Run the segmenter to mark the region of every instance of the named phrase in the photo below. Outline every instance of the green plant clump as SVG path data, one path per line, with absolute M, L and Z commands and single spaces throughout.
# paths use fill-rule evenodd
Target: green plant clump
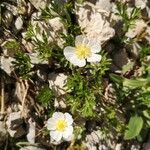
M 41 105 L 47 108 L 48 107 L 50 107 L 52 109 L 53 108 L 54 100 L 54 95 L 51 89 L 46 85 L 45 86 L 41 88 L 36 98 Z
M 18 51 L 15 56 L 16 61 L 13 62 L 14 66 L 16 70 L 19 74 L 21 76 L 24 78 L 26 78 L 30 77 L 30 74 L 32 67 L 31 61 L 29 56 L 26 54 L 20 51 Z
M 106 56 L 106 54 L 102 54 L 103 56 L 101 62 L 96 64 L 90 65 L 87 66 L 87 70 L 85 70 L 83 69 L 74 71 L 72 75 L 68 78 L 66 85 L 67 89 L 68 89 L 69 93 L 66 98 L 67 102 L 70 107 L 71 111 L 73 114 L 77 114 L 84 117 L 95 117 L 97 113 L 96 112 L 96 104 L 101 101 L 100 100 L 102 97 L 103 88 L 102 84 L 103 80 L 103 77 L 108 69 L 110 62 L 110 61 Z

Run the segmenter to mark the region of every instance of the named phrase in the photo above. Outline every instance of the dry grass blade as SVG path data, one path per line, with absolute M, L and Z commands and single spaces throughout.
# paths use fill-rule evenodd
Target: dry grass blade
M 28 90 L 29 86 L 27 80 L 25 80 L 23 84 L 23 81 L 21 81 L 22 97 L 22 103 L 21 112 L 22 116 L 25 116 L 24 111 L 25 106 L 25 102 Z
M 2 116 L 5 112 L 5 108 L 4 95 L 4 81 L 2 77 L 1 78 L 1 112 L 0 110 L 1 114 Z

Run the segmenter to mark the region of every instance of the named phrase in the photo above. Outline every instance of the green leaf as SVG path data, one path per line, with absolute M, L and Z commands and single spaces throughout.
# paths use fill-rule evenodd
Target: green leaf
M 133 88 L 139 88 L 140 86 L 140 88 L 149 86 L 150 84 L 150 78 L 148 77 L 149 78 L 144 78 L 130 79 L 124 79 L 123 84 L 125 86 Z
M 8 49 L 15 50 L 17 50 L 15 51 L 20 50 L 20 46 L 18 42 L 15 40 L 11 40 L 13 41 L 7 41 L 7 44 L 6 42 L 5 47 Z
M 136 88 L 145 86 L 145 80 L 133 79 L 125 79 L 123 83 L 123 85 L 127 87 L 131 87 Z
M 150 128 L 150 121 L 148 119 L 146 122 L 149 128 Z
M 145 111 L 144 109 L 143 114 L 147 119 L 150 119 L 150 111 L 146 110 Z
M 136 115 L 136 116 L 130 118 L 128 126 L 128 128 L 125 132 L 124 138 L 125 140 L 129 140 L 134 138 L 139 135 L 140 132 L 143 126 L 143 121 L 142 117 Z
M 77 3 L 81 4 L 86 0 L 77 0 Z
M 123 83 L 124 78 L 118 75 L 114 74 L 110 74 L 110 79 L 116 83 L 121 84 Z
M 128 11 L 128 7 L 127 3 L 119 2 L 115 3 L 117 4 L 117 11 L 116 15 L 118 15 L 122 18 L 123 24 L 123 31 L 125 32 L 129 31 L 127 30 L 134 25 L 135 25 L 135 21 L 140 17 L 141 12 L 139 8 L 133 8 L 131 12 L 129 14 Z
M 27 40 L 33 38 L 31 37 L 35 36 L 34 30 L 32 25 L 33 24 L 29 23 L 26 34 L 25 33 L 25 37 Z
M 150 45 L 144 45 L 141 50 L 140 53 L 141 57 L 145 58 L 143 57 L 150 55 Z
M 132 70 L 134 66 L 135 63 L 133 62 L 128 62 L 127 64 L 122 67 L 122 73 L 125 74 L 127 72 Z
M 39 93 L 36 98 L 37 98 L 38 102 L 43 106 L 46 107 L 50 104 L 54 104 L 53 103 L 54 96 L 52 91 L 46 84 L 39 92 Z
M 145 87 L 146 88 L 150 86 L 150 77 L 144 78 L 129 79 L 127 79 L 118 75 L 114 74 L 110 74 L 110 79 L 114 82 L 120 84 L 121 85 L 122 83 L 124 87 L 135 88 L 140 88 Z
M 31 65 L 31 61 L 29 56 L 25 53 L 21 52 L 23 51 L 18 51 L 15 55 L 15 57 L 16 61 L 11 62 L 13 63 L 16 70 L 19 74 L 21 77 L 26 78 L 30 77 L 30 73 L 32 69 L 33 66 Z

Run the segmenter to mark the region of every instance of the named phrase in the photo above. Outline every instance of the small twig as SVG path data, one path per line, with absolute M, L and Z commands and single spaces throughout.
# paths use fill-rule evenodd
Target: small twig
M 38 143 L 34 144 L 33 144 L 29 142 L 20 142 L 16 143 L 16 147 L 17 146 L 21 148 L 23 146 L 31 146 L 38 147 Z
M 71 150 L 73 146 L 75 143 L 74 139 L 73 142 L 72 140 L 68 148 L 67 149 L 67 150 Z
M 21 111 L 23 115 L 25 105 L 25 101 L 28 90 L 28 85 L 27 80 L 25 80 L 25 84 L 22 83 L 22 87 L 24 91 L 25 89 L 22 99 L 22 110 Z
M 19 82 L 20 82 L 19 76 L 18 78 L 15 72 L 16 71 L 12 71 L 13 74 L 15 79 Z
M 1 78 L 1 114 L 3 115 L 5 110 L 5 106 L 4 97 L 4 81 L 2 77 Z
M 8 148 L 8 138 L 9 138 L 7 133 L 7 137 L 5 146 L 4 150 L 7 150 Z

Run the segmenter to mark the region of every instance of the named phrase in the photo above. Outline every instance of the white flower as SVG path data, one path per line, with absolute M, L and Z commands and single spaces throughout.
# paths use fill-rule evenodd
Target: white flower
M 47 125 L 47 129 L 50 130 L 50 135 L 52 139 L 52 141 L 56 141 L 54 142 L 58 143 L 62 140 L 69 141 L 71 141 L 73 136 L 73 128 L 72 126 L 73 120 L 72 116 L 68 113 L 64 113 L 64 114 L 60 112 L 55 112 L 51 118 L 49 120 L 48 118 Z
M 64 54 L 67 60 L 71 62 L 74 65 L 78 65 L 76 66 L 82 67 L 86 65 L 86 59 L 89 62 L 99 62 L 101 59 L 101 55 L 97 54 L 96 53 L 100 52 L 101 48 L 100 44 L 94 39 L 90 39 L 83 35 L 80 35 L 76 37 L 75 42 L 75 47 L 73 47 L 69 46 L 65 47 L 64 52 Z

